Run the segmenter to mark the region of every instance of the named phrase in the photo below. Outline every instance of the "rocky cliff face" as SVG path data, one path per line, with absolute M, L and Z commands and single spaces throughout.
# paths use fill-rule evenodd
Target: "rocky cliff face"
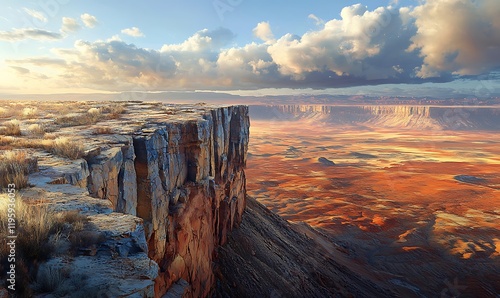
M 497 120 L 500 114 L 500 110 L 496 107 L 452 107 L 430 106 L 395 106 L 383 105 L 361 106 L 332 106 L 310 105 L 276 105 L 272 106 L 251 106 L 250 110 L 252 118 L 256 120 L 262 119 L 279 121 L 296 120 L 303 120 L 318 123 L 328 123 L 369 126 L 389 128 L 396 128 L 426 130 L 500 130 L 500 126 Z
M 161 297 L 166 294 L 190 297 L 207 297 L 214 288 L 214 257 L 216 248 L 227 241 L 228 233 L 240 223 L 245 206 L 246 190 L 244 169 L 249 139 L 249 119 L 247 106 L 210 106 L 200 105 L 182 106 L 141 103 L 130 103 L 121 118 L 105 123 L 115 129 L 113 134 L 97 135 L 91 133 L 92 127 L 68 131 L 77 141 L 86 142 L 86 158 L 71 162 L 40 151 L 33 153 L 39 157 L 40 172 L 30 176 L 30 183 L 35 186 L 26 191 L 25 199 L 37 199 L 44 196 L 53 210 L 77 210 L 88 216 L 94 229 L 106 237 L 99 246 L 73 258 L 58 257 L 43 266 L 61 266 L 70 267 L 71 272 L 87 273 L 91 277 L 84 288 L 116 297 Z
M 160 265 L 160 273 L 155 286 L 157 293 L 165 293 L 180 277 L 190 283 L 192 297 L 208 296 L 214 282 L 212 266 L 214 248 L 225 243 L 229 231 L 240 222 L 245 205 L 246 192 L 244 170 L 249 134 L 249 120 L 246 106 L 213 109 L 196 119 L 175 120 L 160 124 L 152 124 L 134 137 L 133 146 L 136 154 L 135 165 L 137 185 L 137 216 L 145 220 L 146 237 L 149 249 L 148 255 Z

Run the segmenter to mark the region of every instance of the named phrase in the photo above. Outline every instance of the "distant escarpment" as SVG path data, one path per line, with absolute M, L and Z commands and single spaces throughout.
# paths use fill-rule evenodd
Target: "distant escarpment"
M 333 106 L 311 105 L 275 105 L 263 106 L 250 106 L 251 118 L 257 120 L 261 119 L 277 121 L 302 120 L 311 121 L 317 123 L 328 123 L 367 126 L 374 126 L 380 128 L 401 128 L 425 130 L 500 130 L 500 123 L 498 119 L 500 115 L 500 107 L 478 107 L 458 106 L 454 107 L 436 106 L 374 105 Z

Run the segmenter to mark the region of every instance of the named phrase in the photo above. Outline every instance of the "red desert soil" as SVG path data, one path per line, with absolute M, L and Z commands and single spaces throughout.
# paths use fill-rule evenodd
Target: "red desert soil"
M 344 246 L 354 260 L 370 266 L 374 270 L 386 272 L 389 280 L 412 290 L 416 296 L 433 294 L 450 297 L 457 288 L 461 294 L 480 297 L 495 297 L 500 291 L 500 139 L 497 132 L 471 131 L 473 132 L 404 130 L 317 124 L 304 121 L 264 121 L 254 120 L 251 124 L 251 136 L 247 172 L 249 193 L 272 210 L 291 221 L 303 221 L 328 233 L 334 241 Z M 321 156 L 335 163 L 330 165 L 317 161 Z M 458 175 L 466 175 L 465 182 L 456 179 Z

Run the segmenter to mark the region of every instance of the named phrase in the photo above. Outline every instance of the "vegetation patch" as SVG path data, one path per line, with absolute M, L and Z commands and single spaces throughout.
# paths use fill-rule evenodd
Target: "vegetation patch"
M 17 280 L 23 282 L 17 285 L 16 292 L 21 297 L 30 297 L 37 293 L 44 293 L 63 290 L 62 285 L 70 272 L 68 268 L 42 265 L 56 254 L 72 253 L 72 255 L 80 254 L 91 246 L 96 248 L 105 238 L 97 231 L 93 231 L 88 218 L 77 211 L 63 212 L 55 212 L 49 209 L 47 203 L 38 201 L 33 203 L 28 203 L 19 197 L 16 201 L 15 206 L 17 239 L 16 240 L 16 269 Z M 0 194 L 0 239 L 7 239 L 8 233 L 8 199 L 6 194 Z M 8 261 L 9 249 L 8 245 L 1 245 L 0 250 L 0 280 L 6 281 L 5 274 L 9 265 Z M 76 288 L 71 285 L 67 285 L 63 288 Z M 29 284 L 35 284 L 31 289 Z
M 4 152 L 0 156 L 0 187 L 7 188 L 8 184 L 15 184 L 17 189 L 28 187 L 28 174 L 38 171 L 37 159 L 33 157 L 28 157 L 27 153 L 24 151 L 9 150 Z

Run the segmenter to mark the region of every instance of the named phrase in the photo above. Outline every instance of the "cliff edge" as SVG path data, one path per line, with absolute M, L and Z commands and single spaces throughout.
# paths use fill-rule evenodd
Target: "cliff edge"
M 249 119 L 247 106 L 172 105 L 159 103 L 133 102 L 63 102 L 53 103 L 27 102 L 23 103 L 3 103 L 4 133 L 0 138 L 0 146 L 14 154 L 20 150 L 37 161 L 37 171 L 28 175 L 28 187 L 18 191 L 18 199 L 27 204 L 54 214 L 71 214 L 75 212 L 86 218 L 78 226 L 69 224 L 60 228 L 60 236 L 52 235 L 46 241 L 51 242 L 57 250 L 45 261 L 35 255 L 32 259 L 37 262 L 23 265 L 33 280 L 23 295 L 40 295 L 102 297 L 160 297 L 164 296 L 205 297 L 210 295 L 215 284 L 215 277 L 213 273 L 215 249 L 226 242 L 228 233 L 239 224 L 245 207 L 246 189 L 244 170 L 249 137 Z M 28 109 L 35 115 L 17 120 L 15 111 Z M 33 139 L 33 124 L 36 120 L 39 130 L 50 128 L 50 135 L 43 131 Z M 46 275 L 55 275 L 60 282 L 52 283 L 46 281 Z M 20 133 L 7 134 L 11 124 L 16 125 Z M 28 286 L 18 273 L 17 277 L 18 295 L 20 285 Z M 2 270 L 8 266 L 2 251 Z

